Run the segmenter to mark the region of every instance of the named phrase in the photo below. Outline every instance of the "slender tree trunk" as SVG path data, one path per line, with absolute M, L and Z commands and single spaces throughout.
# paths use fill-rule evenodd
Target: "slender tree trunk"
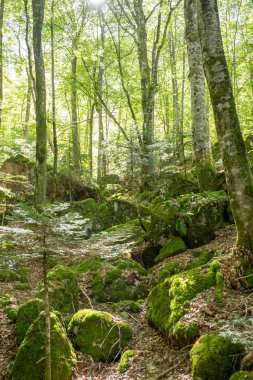
M 81 167 L 80 164 L 80 150 L 79 133 L 78 129 L 77 112 L 77 76 L 76 78 L 77 72 L 77 58 L 78 57 L 74 56 L 71 62 L 72 73 L 71 88 L 71 110 L 72 132 L 72 136 L 73 154 L 73 158 L 74 168 L 76 172 L 80 174 Z M 74 46 L 72 50 L 75 50 Z
M 32 90 L 32 82 L 29 74 L 29 70 L 27 68 L 27 90 L 26 105 L 25 120 L 24 137 L 25 137 L 26 143 L 28 143 L 29 135 L 29 125 L 31 108 Z
M 106 165 L 105 142 L 104 130 L 103 115 L 103 109 L 100 99 L 97 103 L 98 121 L 99 132 L 98 141 L 98 147 L 97 170 L 97 183 L 101 183 L 102 176 L 106 175 Z M 104 80 L 104 56 L 102 53 L 99 58 L 98 81 L 98 90 L 101 95 L 103 94 Z M 102 21 L 102 17 L 100 17 L 101 40 L 102 44 L 102 48 L 104 48 L 105 34 L 105 30 L 104 25 Z
M 176 151 L 176 155 L 180 161 L 181 162 L 182 162 L 184 157 L 183 150 L 181 146 L 180 127 L 180 115 L 179 96 L 177 76 L 177 64 L 176 59 L 175 42 L 173 33 L 172 32 L 170 33 L 169 44 L 170 63 L 171 71 L 172 88 L 173 94 L 173 126 L 175 141 Z
M 5 0 L 1 0 L 0 3 L 0 129 L 2 126 L 2 115 L 3 97 L 3 28 L 4 12 Z
M 51 20 L 50 24 L 51 42 L 51 72 L 52 94 L 52 118 L 53 140 L 53 152 L 54 156 L 53 167 L 52 189 L 51 200 L 54 202 L 56 198 L 57 186 L 57 181 L 58 159 L 58 147 L 57 136 L 56 113 L 56 106 L 55 83 L 55 65 L 54 42 L 54 0 L 52 0 L 51 7 Z
M 150 187 L 150 182 L 153 178 L 153 167 L 154 163 L 153 160 L 152 147 L 154 135 L 154 115 L 155 89 L 151 79 L 151 72 L 148 60 L 147 32 L 146 27 L 146 21 L 143 8 L 143 0 L 134 0 L 135 19 L 137 27 L 136 31 L 137 35 L 137 47 L 139 66 L 141 77 L 141 92 L 142 102 L 143 124 L 143 145 L 142 166 L 143 188 L 147 188 Z
M 43 268 L 44 290 L 44 300 L 45 322 L 45 380 L 51 380 L 52 376 L 51 375 L 51 337 L 50 314 L 50 308 L 49 291 L 48 276 L 47 278 L 48 270 L 48 252 L 46 249 L 46 226 L 44 226 L 45 230 L 44 231 L 43 244 L 44 248 L 43 257 Z
M 93 169 L 93 130 L 94 116 L 95 104 L 93 103 L 91 107 L 91 109 L 89 121 L 89 147 L 88 151 L 89 163 L 89 168 L 90 176 L 92 179 Z
M 230 198 L 231 206 L 237 229 L 237 246 L 246 248 L 251 251 L 253 250 L 253 177 L 251 172 L 246 150 L 241 131 L 233 94 L 231 82 L 223 48 L 218 11 L 217 0 L 197 0 L 197 8 L 204 67 L 209 89 L 214 112 L 217 133 L 223 160 L 228 190 Z
M 185 16 L 186 36 L 188 53 L 189 69 L 189 75 L 191 90 L 191 103 L 192 123 L 193 141 L 195 160 L 199 187 L 201 191 L 213 190 L 215 187 L 215 174 L 213 166 L 212 158 L 210 137 L 209 130 L 208 113 L 206 97 L 205 78 L 200 41 L 198 29 L 198 24 L 195 0 L 185 0 Z
M 35 91 L 36 101 L 36 161 L 37 168 L 36 179 L 36 197 L 35 201 L 37 205 L 45 203 L 46 199 L 47 168 L 47 130 L 46 107 L 46 95 L 45 72 L 42 47 L 42 30 L 44 15 L 44 0 L 32 0 L 33 14 L 33 43 L 35 67 L 35 75 L 36 87 Z

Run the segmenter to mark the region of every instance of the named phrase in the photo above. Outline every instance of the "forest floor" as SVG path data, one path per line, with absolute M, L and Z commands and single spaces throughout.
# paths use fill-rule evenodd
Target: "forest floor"
M 83 357 L 81 353 L 77 353 L 78 363 L 75 371 L 74 378 L 80 380 L 143 380 L 174 379 L 191 380 L 189 361 L 189 354 L 190 346 L 180 350 L 171 346 L 170 342 L 166 341 L 157 331 L 149 326 L 145 319 L 145 304 L 143 304 L 141 313 L 135 314 L 123 312 L 118 314 L 118 317 L 129 323 L 133 331 L 133 338 L 130 344 L 130 348 L 139 351 L 131 367 L 125 374 L 119 374 L 118 363 L 105 364 L 99 363 L 94 363 L 91 359 Z M 251 314 L 251 306 L 253 306 L 253 292 L 224 289 L 224 304 L 220 306 L 214 302 L 214 289 L 211 288 L 197 296 L 191 303 L 190 311 L 187 317 L 201 321 L 201 333 L 212 332 L 216 331 L 233 338 L 237 338 L 245 344 L 248 349 L 253 349 L 253 318 Z M 28 225 L 16 221 L 5 227 L 0 227 L 0 236 L 15 236 L 15 251 L 18 258 L 18 264 L 28 269 L 29 290 L 17 290 L 14 282 L 0 282 L 1 292 L 12 294 L 12 304 L 17 306 L 34 297 L 39 284 L 43 280 L 42 265 L 42 259 L 39 254 L 31 254 L 39 244 L 37 234 L 30 230 Z M 88 240 L 71 242 L 58 238 L 49 237 L 48 242 L 49 246 L 54 248 L 55 256 L 62 264 L 71 261 L 78 261 L 90 255 L 99 254 L 113 255 L 117 252 L 127 253 L 131 251 L 132 242 L 118 236 L 115 243 L 115 235 L 110 241 L 110 234 L 102 233 L 93 236 Z M 15 324 L 9 321 L 0 307 L 0 380 L 6 379 L 12 362 L 17 351 L 15 336 Z M 235 243 L 235 226 L 228 226 L 218 232 L 215 239 L 201 248 L 215 251 L 224 255 Z M 5 257 L 0 253 L 0 264 L 7 260 L 9 267 L 17 265 L 17 261 L 7 252 Z M 189 250 L 175 257 L 180 261 L 190 260 L 192 250 Z M 80 294 L 80 308 L 86 308 L 90 306 L 84 292 Z M 92 301 L 92 306 L 99 310 L 109 310 L 109 305 L 96 303 Z M 149 280 L 150 282 L 155 272 L 151 272 Z

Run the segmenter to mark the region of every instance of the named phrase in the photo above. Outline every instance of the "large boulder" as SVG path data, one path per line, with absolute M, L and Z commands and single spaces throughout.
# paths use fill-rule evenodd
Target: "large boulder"
M 101 270 L 95 272 L 91 284 L 91 288 L 92 296 L 99 302 L 117 302 L 125 300 L 136 300 L 146 298 L 148 291 L 145 281 L 146 271 L 143 267 L 132 259 L 125 258 L 121 258 L 113 259 L 104 261 L 103 265 L 101 266 Z
M 233 342 L 230 338 L 220 336 L 215 334 L 211 335 L 208 334 L 201 336 L 191 349 L 190 354 L 192 369 L 192 376 L 193 380 L 227 380 L 234 372 L 239 370 L 241 358 L 244 352 L 244 348 L 242 344 Z
M 180 273 L 168 278 L 164 281 L 153 288 L 150 293 L 147 300 L 147 310 L 146 317 L 149 323 L 160 331 L 166 338 L 170 338 L 173 342 L 175 344 L 180 347 L 193 342 L 199 335 L 199 328 L 196 321 L 190 322 L 186 322 L 181 318 L 185 315 L 189 309 L 190 301 L 199 293 L 215 285 L 216 281 L 216 275 L 220 265 L 215 261 L 206 267 L 208 268 L 198 268 Z
M 88 309 L 79 310 L 73 317 L 69 325 L 69 330 L 73 337 L 74 344 L 78 347 L 83 354 L 91 355 L 95 361 L 109 362 L 117 359 L 128 344 L 132 336 L 130 327 L 125 323 L 117 321 L 112 315 L 106 312 L 102 312 Z
M 224 222 L 228 218 L 227 214 L 228 198 L 224 191 L 210 192 L 195 194 L 189 194 L 183 195 L 177 198 L 160 203 L 153 203 L 150 208 L 151 212 L 151 223 L 146 233 L 147 238 L 157 243 L 175 236 L 180 236 L 185 241 L 187 246 L 191 248 L 199 246 L 207 243 L 215 237 L 215 232 L 224 226 Z
M 48 274 L 49 287 L 50 299 L 50 303 L 53 308 L 58 311 L 64 314 L 74 314 L 78 309 L 78 294 L 79 290 L 76 273 L 70 268 L 60 265 L 56 265 Z M 38 297 L 42 299 L 44 292 L 43 288 L 38 292 Z
M 35 319 L 37 319 L 41 311 L 43 311 L 44 304 L 42 300 L 37 298 L 30 300 L 20 306 L 17 312 L 16 332 L 16 336 L 17 344 L 20 345 L 25 337 L 27 331 Z
M 12 368 L 10 372 L 9 378 L 13 380 L 45 380 L 45 314 L 43 311 L 36 320 L 32 324 L 28 330 L 22 343 L 18 351 Z M 50 316 L 51 328 L 51 363 L 52 379 L 57 380 L 70 380 L 72 377 L 72 370 L 76 363 L 76 357 L 72 346 L 67 336 L 64 328 L 61 322 L 55 314 L 51 312 Z
M 77 201 L 82 200 L 88 198 L 97 198 L 98 194 L 98 191 L 93 183 L 88 178 L 84 181 L 72 173 L 67 173 L 59 172 L 57 175 L 57 188 L 56 199 L 62 201 L 70 201 L 68 200 Z M 27 178 L 33 186 L 36 182 L 36 162 L 33 160 L 20 154 L 7 159 L 3 164 L 1 168 L 1 171 L 9 175 L 14 176 L 22 176 Z M 48 166 L 47 187 L 47 195 L 50 199 L 52 193 L 53 185 L 53 178 L 52 174 L 53 170 L 51 166 Z

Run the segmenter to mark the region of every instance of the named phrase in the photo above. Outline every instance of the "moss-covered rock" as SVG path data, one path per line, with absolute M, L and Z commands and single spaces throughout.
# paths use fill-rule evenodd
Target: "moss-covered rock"
M 227 217 L 226 208 L 227 210 L 228 199 L 226 194 L 223 190 L 218 192 L 210 192 L 195 194 L 189 194 L 183 195 L 173 200 L 163 202 L 158 204 L 154 203 L 151 206 L 151 224 L 145 236 L 158 244 L 162 237 L 168 238 L 174 235 L 178 235 L 183 238 L 187 246 L 193 248 L 207 243 L 215 237 L 215 232 L 222 227 Z
M 235 372 L 229 379 L 230 380 L 253 380 L 253 373 L 251 372 L 241 371 L 237 371 L 239 372 Z
M 135 350 L 127 350 L 122 354 L 119 365 L 119 372 L 122 373 L 123 373 L 129 369 L 133 361 L 133 359 L 137 353 Z
M 20 306 L 17 312 L 16 336 L 17 344 L 20 345 L 25 337 L 26 333 L 28 329 L 35 319 L 37 319 L 40 313 L 43 309 L 44 305 L 43 301 L 41 299 L 35 298 L 27 302 Z
M 9 378 L 13 380 L 44 380 L 45 376 L 45 315 L 43 311 L 36 320 L 32 324 L 28 330 L 24 339 L 18 351 L 17 355 L 10 373 Z M 51 313 L 50 317 L 51 321 L 51 363 L 52 379 L 57 380 L 70 380 L 72 377 L 72 370 L 76 362 L 76 357 L 72 346 L 67 336 L 64 328 L 62 324 L 55 314 Z
M 79 291 L 76 272 L 70 268 L 60 265 L 56 265 L 48 274 L 49 285 L 50 299 L 50 303 L 53 308 L 65 314 L 71 314 L 75 313 L 78 309 L 78 291 Z M 38 297 L 42 298 L 44 292 L 42 288 L 38 293 Z
M 7 316 L 12 322 L 16 322 L 17 320 L 17 316 L 18 308 L 16 307 L 12 307 L 8 306 L 6 307 L 5 307 L 4 311 Z
M 79 213 L 80 214 L 85 218 L 90 219 L 92 223 L 92 230 L 96 232 L 102 230 L 104 227 L 104 225 L 100 209 L 95 199 L 91 198 L 87 198 L 87 199 L 81 201 L 75 202 L 73 202 L 71 206 L 71 210 L 72 210 Z
M 234 371 L 239 370 L 241 358 L 244 352 L 244 348 L 242 344 L 238 343 L 233 343 L 230 338 L 224 337 L 215 334 L 205 335 L 199 338 L 192 348 L 190 354 L 192 369 L 192 374 L 193 380 L 228 380 Z
M 115 360 L 120 355 L 131 339 L 132 335 L 130 327 L 125 323 L 117 321 L 112 315 L 106 312 L 94 311 L 96 310 L 83 309 L 85 310 L 79 310 L 73 317 L 69 325 L 69 330 L 73 337 L 74 344 L 79 348 L 82 353 L 89 355 L 96 361 L 109 362 Z
M 119 259 L 107 260 L 103 265 L 101 271 L 94 273 L 91 285 L 92 296 L 99 302 L 119 302 L 125 300 L 136 300 L 146 298 L 148 291 L 145 279 L 146 272 L 143 267 L 132 259 L 122 258 L 117 258 Z
M 163 192 L 167 198 L 173 198 L 178 196 L 182 194 L 196 192 L 198 191 L 198 185 L 196 177 L 193 173 L 185 173 L 184 171 L 180 171 L 178 167 L 172 166 L 164 166 L 161 171 L 158 179 L 158 183 Z
M 148 208 L 142 205 L 135 204 L 135 202 L 125 198 L 121 196 L 114 197 L 106 202 L 107 203 L 102 204 L 100 209 L 103 221 L 106 228 L 116 225 L 125 223 L 131 220 L 138 219 L 139 215 L 143 217 L 149 215 L 149 211 Z
M 158 263 L 169 257 L 173 256 L 178 253 L 183 252 L 185 249 L 186 251 L 186 246 L 183 240 L 179 237 L 172 237 L 160 250 L 159 255 L 154 259 L 155 263 Z
M 181 346 L 193 342 L 199 334 L 199 330 L 195 324 L 189 325 L 181 322 L 180 319 L 184 316 L 188 309 L 190 301 L 199 293 L 215 285 L 216 274 L 219 268 L 219 264 L 213 261 L 208 268 L 191 270 L 177 274 L 167 279 L 153 288 L 150 293 L 147 302 L 147 312 L 146 316 L 148 321 L 166 336 L 172 338 L 174 342 Z

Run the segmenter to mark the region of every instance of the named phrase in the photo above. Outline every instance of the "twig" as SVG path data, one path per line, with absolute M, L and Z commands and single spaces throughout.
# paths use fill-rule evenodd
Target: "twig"
M 91 300 L 85 291 L 80 287 L 79 288 L 79 289 L 81 293 L 88 301 L 91 308 L 94 309 L 93 305 L 92 304 Z
M 178 367 L 181 363 L 185 361 L 188 356 L 188 353 L 183 356 L 183 357 L 180 361 L 180 362 L 171 367 L 160 374 L 156 377 L 155 376 L 154 380 L 158 380 L 162 378 L 166 375 L 167 375 L 172 371 Z

